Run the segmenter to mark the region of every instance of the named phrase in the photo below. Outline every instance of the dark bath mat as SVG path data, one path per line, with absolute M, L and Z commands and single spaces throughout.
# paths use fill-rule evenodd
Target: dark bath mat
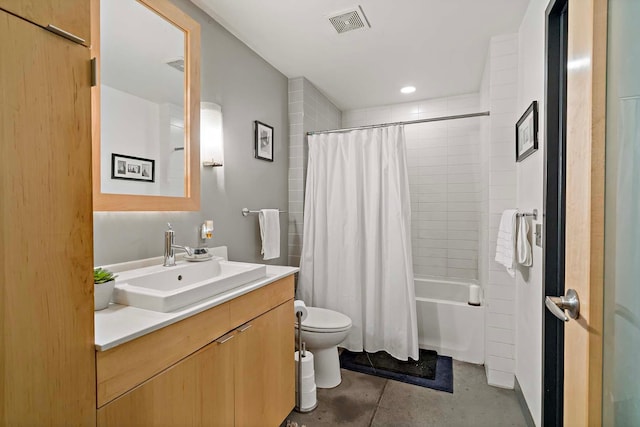
M 434 351 L 419 349 L 419 360 L 400 361 L 383 351 L 372 353 L 343 351 L 340 356 L 341 367 L 350 370 L 382 377 L 437 390 L 453 393 L 453 382 L 452 361 L 451 357 L 440 356 Z

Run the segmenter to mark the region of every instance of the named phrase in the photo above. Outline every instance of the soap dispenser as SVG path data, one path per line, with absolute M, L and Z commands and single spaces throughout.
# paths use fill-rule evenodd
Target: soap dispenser
M 198 249 L 203 249 L 205 250 L 199 253 L 207 253 L 206 246 L 207 241 L 213 237 L 213 220 L 207 220 L 198 227 Z

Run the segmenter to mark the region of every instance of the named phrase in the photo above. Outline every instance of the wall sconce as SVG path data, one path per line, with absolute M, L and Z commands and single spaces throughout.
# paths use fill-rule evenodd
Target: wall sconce
M 224 151 L 223 142 L 222 114 L 220 105 L 210 102 L 201 102 L 201 124 L 200 141 L 202 165 L 208 167 L 214 167 L 223 166 L 223 153 Z

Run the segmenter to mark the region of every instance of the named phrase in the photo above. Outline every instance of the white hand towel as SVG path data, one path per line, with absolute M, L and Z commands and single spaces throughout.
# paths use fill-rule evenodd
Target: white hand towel
M 496 253 L 495 260 L 506 267 L 508 273 L 511 277 L 515 277 L 514 263 L 515 255 L 516 232 L 515 228 L 516 224 L 516 218 L 517 210 L 513 209 L 503 211 L 500 223 L 496 246 Z
M 259 222 L 262 241 L 262 247 L 261 254 L 264 254 L 263 259 L 266 260 L 277 258 L 280 256 L 280 232 L 279 209 L 262 209 L 259 213 Z
M 528 238 L 529 225 L 526 217 L 522 216 L 519 219 L 518 235 L 517 240 L 517 257 L 518 263 L 524 266 L 528 267 L 532 265 L 532 250 Z

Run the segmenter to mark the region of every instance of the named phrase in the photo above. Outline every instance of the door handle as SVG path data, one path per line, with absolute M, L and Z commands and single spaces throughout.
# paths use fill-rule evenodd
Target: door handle
M 545 304 L 548 310 L 558 318 L 568 323 L 569 318 L 576 319 L 579 317 L 580 305 L 578 295 L 576 291 L 572 289 L 568 289 L 566 296 L 554 297 L 546 296 L 545 300 Z M 565 313 L 565 309 L 569 316 L 568 318 Z

